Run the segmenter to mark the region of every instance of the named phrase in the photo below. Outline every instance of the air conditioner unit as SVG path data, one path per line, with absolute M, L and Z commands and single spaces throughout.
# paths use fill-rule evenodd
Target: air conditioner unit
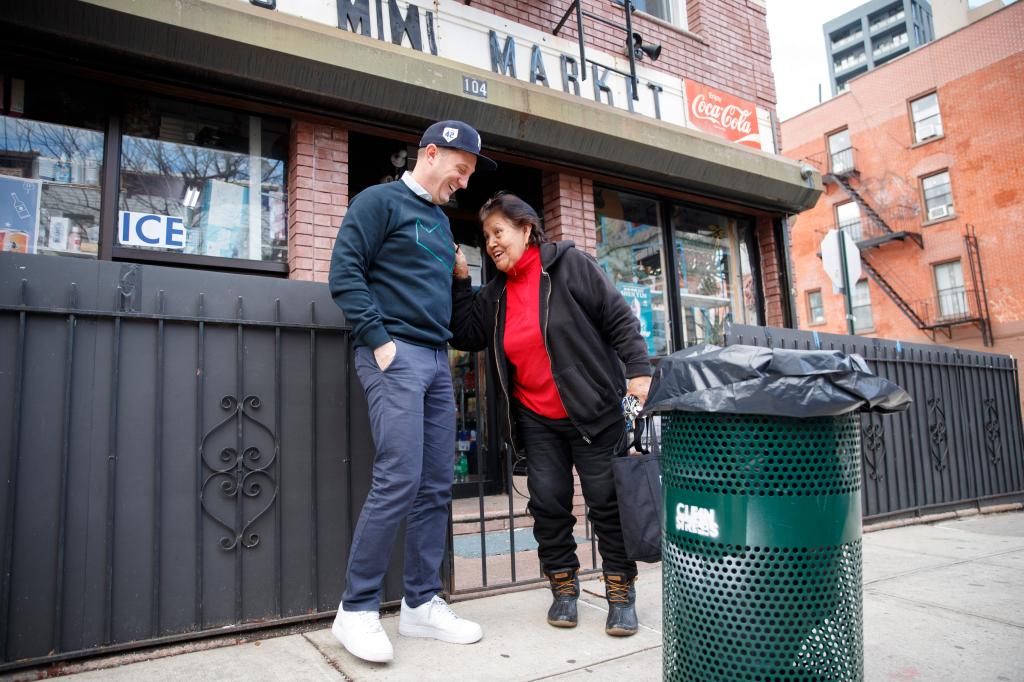
M 928 210 L 928 220 L 935 220 L 946 217 L 950 214 L 951 207 L 947 205 L 942 205 L 938 206 L 934 206 Z
M 937 126 L 934 124 L 930 124 L 926 125 L 923 125 L 918 128 L 918 136 L 920 141 L 922 141 L 935 137 L 939 134 Z

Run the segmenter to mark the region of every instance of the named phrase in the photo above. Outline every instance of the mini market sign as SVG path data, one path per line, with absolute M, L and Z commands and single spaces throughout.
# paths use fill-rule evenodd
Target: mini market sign
M 237 0 L 287 14 L 448 59 L 542 87 L 553 88 L 623 110 L 683 127 L 695 128 L 752 147 L 774 152 L 769 112 L 735 96 L 649 68 L 643 62 L 637 63 L 638 99 L 634 99 L 628 72 L 628 59 L 588 48 L 588 64 L 580 65 L 577 43 L 513 22 L 453 0 L 416 0 L 408 3 L 395 0 Z M 486 98 L 486 82 L 475 79 L 461 85 L 467 95 Z M 585 80 L 580 69 L 587 68 Z

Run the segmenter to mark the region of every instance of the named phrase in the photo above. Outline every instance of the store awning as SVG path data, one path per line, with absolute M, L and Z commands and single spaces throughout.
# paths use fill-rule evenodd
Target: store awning
M 485 147 L 783 213 L 796 213 L 814 205 L 822 189 L 818 173 L 801 174 L 801 166 L 794 161 L 754 150 L 699 132 L 640 116 L 555 90 L 533 85 L 375 39 L 260 8 L 239 0 L 190 0 L 186 2 L 139 2 L 132 0 L 57 0 L 44 3 L 10 3 L 0 19 L 5 44 L 45 46 L 44 35 L 60 37 L 62 56 L 90 64 L 90 57 L 131 73 L 167 74 L 181 82 L 192 82 L 269 99 L 290 106 L 306 106 L 417 131 L 433 120 L 455 117 L 470 122 L 481 132 Z M 487 100 L 462 94 L 463 75 L 488 80 Z

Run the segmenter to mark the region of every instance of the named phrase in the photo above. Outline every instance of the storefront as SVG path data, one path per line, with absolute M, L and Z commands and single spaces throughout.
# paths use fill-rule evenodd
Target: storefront
M 37 257 L 87 259 L 98 267 L 146 265 L 220 286 L 229 294 L 258 278 L 280 286 L 325 281 L 334 237 L 351 197 L 372 184 L 395 180 L 414 163 L 419 132 L 433 120 L 460 118 L 480 129 L 486 152 L 500 162 L 497 173 L 478 173 L 445 209 L 479 284 L 493 275 L 475 219 L 476 209 L 498 189 L 516 192 L 539 210 L 550 238 L 574 240 L 593 255 L 635 309 L 653 359 L 695 343 L 716 342 L 729 321 L 785 326 L 791 322 L 784 218 L 816 202 L 821 182 L 774 152 L 774 123 L 769 111 L 752 103 L 745 109 L 719 91 L 642 64 L 634 85 L 624 57 L 590 46 L 584 79 L 575 40 L 486 12 L 487 3 L 261 0 L 203 0 L 187 3 L 61 0 L 50 3 L 19 3 L 1 18 L 3 92 L 0 125 L 0 197 L 10 197 L 0 249 Z M 502 490 L 507 473 L 487 391 L 492 379 L 485 356 L 451 353 L 459 417 L 458 449 L 468 456 L 456 494 Z M 285 560 L 275 573 L 281 594 L 276 607 L 242 609 L 217 617 L 199 614 L 182 626 L 163 624 L 158 611 L 149 630 L 106 636 L 18 648 L 10 632 L 0 632 L 8 651 L 23 657 L 155 638 L 171 633 L 332 608 L 335 566 L 325 570 L 309 607 L 289 609 Z M 307 315 L 311 349 L 317 332 L 341 329 L 340 313 L 321 306 Z M 329 448 L 318 432 L 334 415 L 316 394 L 310 451 Z M 365 446 L 365 433 L 329 450 L 348 463 L 351 450 Z M 17 591 L 5 582 L 2 608 L 10 608 Z M 276 514 L 285 494 L 276 489 L 267 509 Z M 144 305 L 163 305 L 164 294 L 149 291 Z M 7 542 L 24 532 L 8 518 Z M 236 363 L 231 345 L 214 362 Z M 316 484 L 316 466 L 300 470 Z M 313 359 L 304 372 L 324 374 Z M 6 313 L 19 310 L 5 298 Z

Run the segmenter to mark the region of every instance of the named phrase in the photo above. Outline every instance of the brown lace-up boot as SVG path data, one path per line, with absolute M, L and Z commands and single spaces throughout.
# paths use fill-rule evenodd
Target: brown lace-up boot
M 579 580 L 577 576 L 578 568 L 563 568 L 546 571 L 553 597 L 553 601 L 548 611 L 547 620 L 550 625 L 557 627 L 569 628 L 576 627 L 578 622 L 577 601 L 580 593 Z
M 609 610 L 605 629 L 607 634 L 614 636 L 632 636 L 638 631 L 638 622 L 635 607 L 636 598 L 634 585 L 636 577 L 628 577 L 622 574 L 604 573 L 603 578 Z

